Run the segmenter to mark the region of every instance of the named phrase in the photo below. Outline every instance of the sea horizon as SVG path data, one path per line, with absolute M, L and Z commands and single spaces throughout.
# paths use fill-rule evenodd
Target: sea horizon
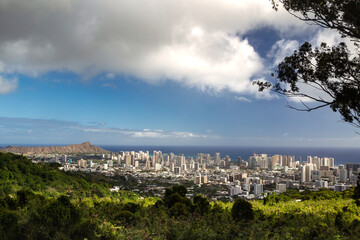
M 267 154 L 270 156 L 278 154 L 280 155 L 295 156 L 295 161 L 298 161 L 301 156 L 302 161 L 306 161 L 307 156 L 330 157 L 335 159 L 335 165 L 350 163 L 360 163 L 360 148 L 348 147 L 308 147 L 298 146 L 294 147 L 290 146 L 213 146 L 209 145 L 205 146 L 185 145 L 113 145 L 93 144 L 95 145 L 109 151 L 115 152 L 124 151 L 149 151 L 151 155 L 153 151 L 161 151 L 164 153 L 173 153 L 177 155 L 183 154 L 187 157 L 196 157 L 196 154 L 201 153 L 209 154 L 214 157 L 215 152 L 220 152 L 222 158 L 228 155 L 231 159 L 231 161 L 237 161 L 238 157 L 240 157 L 244 160 L 248 160 L 248 158 L 254 154 Z M 40 146 L 65 146 L 70 144 L 0 144 L 1 149 L 10 145 L 15 146 L 31 146 L 35 147 Z

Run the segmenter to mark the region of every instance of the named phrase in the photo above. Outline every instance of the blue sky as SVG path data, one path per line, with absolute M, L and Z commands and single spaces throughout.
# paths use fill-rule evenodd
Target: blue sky
M 95 144 L 130 145 L 220 145 L 243 146 L 321 146 L 356 147 L 360 142 L 356 129 L 341 121 L 339 114 L 326 109 L 308 113 L 295 111 L 286 107 L 287 102 L 295 106 L 298 102 L 268 93 L 259 93 L 250 83 L 255 80 L 267 80 L 277 63 L 292 52 L 304 41 L 309 41 L 315 45 L 325 40 L 330 44 L 336 44 L 341 38 L 335 33 L 304 24 L 284 11 L 273 11 L 268 1 L 259 0 L 227 1 L 148 1 L 146 6 L 124 1 L 105 0 L 101 5 L 96 1 L 69 0 L 61 2 L 35 0 L 31 6 L 24 1 L 2 1 L 0 5 L 0 32 L 0 144 L 69 144 L 90 141 Z

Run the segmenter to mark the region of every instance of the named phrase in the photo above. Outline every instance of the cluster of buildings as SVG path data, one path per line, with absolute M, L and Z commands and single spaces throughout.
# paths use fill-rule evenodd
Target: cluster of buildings
M 119 151 L 121 152 L 98 155 L 78 156 L 74 157 L 63 155 L 54 155 L 48 160 L 60 162 L 66 171 L 77 171 L 100 172 L 110 176 L 126 173 L 144 182 L 158 177 L 170 183 L 178 180 L 187 181 L 192 181 L 194 185 L 205 185 L 218 186 L 219 190 L 212 198 L 230 198 L 238 197 L 250 199 L 261 198 L 266 194 L 283 192 L 290 188 L 303 189 L 313 189 L 328 188 L 337 191 L 343 191 L 356 184 L 357 176 L 360 171 L 360 164 L 356 163 L 335 166 L 334 158 L 312 156 L 308 156 L 306 160 L 292 156 L 280 155 L 254 154 L 245 161 L 240 157 L 235 161 L 231 161 L 229 156 L 222 157 L 220 153 L 212 155 L 205 153 L 199 153 L 193 157 L 171 153 L 163 153 L 159 151 L 153 151 L 150 155 L 149 151 Z

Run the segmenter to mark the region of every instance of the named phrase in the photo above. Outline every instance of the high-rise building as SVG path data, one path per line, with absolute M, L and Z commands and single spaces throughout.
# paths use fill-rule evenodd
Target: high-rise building
M 185 157 L 183 156 L 177 156 L 176 159 L 176 166 L 180 167 L 185 164 Z
M 217 154 L 216 152 L 214 156 L 215 164 L 215 165 L 219 166 L 220 164 L 221 156 L 220 158 L 220 154 L 218 151 Z
M 235 187 L 230 187 L 228 190 L 228 192 L 229 196 L 239 195 L 241 192 L 241 187 L 239 186 L 233 186 Z
M 261 196 L 263 192 L 263 185 L 261 184 L 254 184 L 254 195 L 257 196 Z
M 313 181 L 322 179 L 321 178 L 321 174 L 320 170 L 312 170 L 311 173 L 311 180 Z
M 242 188 L 246 191 L 250 191 L 250 184 L 246 183 L 245 182 L 242 186 Z
M 225 157 L 225 167 L 226 169 L 230 169 L 230 158 L 227 154 Z
M 312 157 L 312 164 L 314 164 L 318 170 L 320 167 L 320 158 L 317 157 L 317 156 L 313 156 L 315 157 Z
M 282 156 L 278 155 L 273 155 L 271 158 L 271 163 L 272 167 L 275 167 L 280 161 L 280 157 Z
M 150 161 L 151 160 L 146 160 L 146 169 L 150 169 L 151 166 Z
M 308 163 L 306 164 L 301 167 L 301 171 L 300 182 L 311 182 L 311 171 L 316 169 L 314 168 L 316 168 L 314 164 Z
M 161 170 L 162 166 L 160 163 L 156 163 L 154 169 L 157 171 Z
M 263 154 L 259 155 L 258 154 L 254 154 L 254 155 L 249 157 L 248 163 L 248 167 L 251 169 L 261 168 L 262 169 L 267 169 L 271 168 L 272 160 L 270 157 L 267 157 L 267 154 Z
M 121 163 L 122 157 L 123 156 L 119 154 L 118 157 L 117 164 L 120 165 Z
M 315 186 L 319 188 L 328 188 L 328 181 L 318 180 L 315 181 Z
M 241 166 L 242 164 L 242 158 L 239 156 L 237 160 L 238 166 Z
M 126 167 L 131 166 L 131 157 L 130 153 L 127 152 L 125 155 L 125 165 L 128 166 Z
M 154 160 L 153 160 L 155 164 L 157 163 L 161 163 L 162 159 L 162 152 L 160 151 L 153 151 L 153 156 Z
M 197 157 L 196 159 L 198 163 L 202 164 L 204 159 L 205 154 L 201 153 L 199 153 L 198 152 Z
M 108 167 L 113 167 L 113 161 L 112 160 L 109 160 L 107 161 Z
M 202 165 L 202 171 L 205 171 L 206 169 L 206 164 L 204 162 Z
M 347 180 L 347 173 L 346 169 L 342 168 L 340 169 L 339 170 L 339 181 L 342 182 L 346 182 Z
M 234 193 L 235 189 L 234 187 L 230 187 L 228 190 L 228 195 L 231 197 L 235 195 Z
M 89 168 L 93 168 L 94 166 L 93 162 L 91 161 L 93 160 L 89 160 L 88 162 L 88 166 Z
M 346 163 L 346 169 L 348 172 L 349 174 L 349 171 L 356 172 L 360 172 L 360 164 L 358 163 Z
M 288 156 L 287 162 L 287 166 L 290 168 L 296 167 L 294 166 L 295 160 L 295 156 Z
M 202 177 L 200 173 L 196 175 L 195 174 L 194 180 L 194 184 L 201 184 L 202 183 L 201 178 Z
M 78 162 L 78 167 L 81 168 L 86 168 L 87 167 L 87 163 L 86 160 L 82 159 L 81 158 Z
M 201 181 L 203 184 L 207 184 L 208 183 L 208 179 L 206 175 L 202 175 L 201 177 Z
M 282 167 L 287 166 L 288 166 L 288 159 L 286 155 L 283 155 L 281 161 L 282 162 L 281 166 L 284 166 Z
M 197 161 L 194 165 L 195 169 L 195 171 L 199 171 L 200 169 L 200 165 Z
M 173 164 L 172 162 L 170 165 L 170 171 L 173 172 L 174 172 L 175 166 L 174 162 Z
M 185 171 L 187 170 L 187 165 L 185 164 L 184 163 L 181 167 L 182 170 Z
M 211 159 L 211 155 L 210 154 L 206 154 L 205 159 L 206 163 L 209 164 Z

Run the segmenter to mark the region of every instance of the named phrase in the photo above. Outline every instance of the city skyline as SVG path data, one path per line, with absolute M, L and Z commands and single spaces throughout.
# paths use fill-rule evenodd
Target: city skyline
M 342 39 L 337 32 L 323 29 L 302 22 L 281 9 L 274 11 L 269 0 L 219 1 L 149 1 L 140 6 L 127 1 L 118 2 L 109 0 L 103 2 L 76 0 L 63 1 L 35 1 L 30 5 L 25 1 L 4 1 L 0 3 L 0 61 L 0 144 L 68 144 L 89 141 L 95 144 L 128 145 L 174 145 L 328 147 L 359 147 L 360 139 L 357 129 L 341 121 L 340 115 L 326 108 L 307 113 L 295 111 L 286 107 L 288 103 L 297 106 L 299 102 L 267 92 L 259 93 L 252 82 L 258 80 L 270 80 L 276 65 L 306 40 L 316 46 L 325 41 L 332 45 L 348 39 Z

